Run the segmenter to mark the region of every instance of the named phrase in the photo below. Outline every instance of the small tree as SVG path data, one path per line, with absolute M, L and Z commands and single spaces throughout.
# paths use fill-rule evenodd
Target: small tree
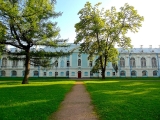
M 84 7 L 78 13 L 80 20 L 75 26 L 77 35 L 76 34 L 76 39 L 74 43 L 76 44 L 81 42 L 80 47 L 80 52 L 84 52 L 90 55 L 90 58 L 94 57 L 92 56 L 97 56 L 95 66 L 92 68 L 97 68 L 96 66 L 100 67 L 102 74 L 102 78 L 105 79 L 105 74 L 107 62 L 114 62 L 115 58 L 113 58 L 117 55 L 118 57 L 118 52 L 116 51 L 114 47 L 116 44 L 121 47 L 126 48 L 131 47 L 131 39 L 125 35 L 130 31 L 135 33 L 139 31 L 138 30 L 141 26 L 141 22 L 143 21 L 143 17 L 138 14 L 134 7 L 127 4 L 124 5 L 124 7 L 121 7 L 119 12 L 117 12 L 115 7 L 112 7 L 111 10 L 106 10 L 106 11 L 102 8 L 100 11 L 98 7 L 101 3 L 96 4 L 93 8 L 91 4 L 92 3 L 87 2 Z
M 36 45 L 53 47 L 53 49 L 57 47 L 65 47 L 66 45 L 64 44 L 66 40 L 60 39 L 59 33 L 60 29 L 56 27 L 57 23 L 52 20 L 62 14 L 58 12 L 55 12 L 54 8 L 55 0 L 4 0 L 0 0 L 0 29 L 2 29 L 3 33 L 6 33 L 1 35 L 0 43 L 13 46 L 17 48 L 17 51 L 13 53 L 9 51 L 10 57 L 13 60 L 20 60 L 24 61 L 25 69 L 25 73 L 24 78 L 22 82 L 22 84 L 24 84 L 28 83 L 29 74 L 30 68 L 30 64 L 42 65 L 42 66 L 45 64 L 40 64 L 45 61 L 49 60 L 49 58 L 69 54 L 62 51 L 52 53 L 52 52 L 45 51 L 41 50 L 33 50 L 30 48 L 36 48 Z M 45 65 L 49 65 L 50 64 L 46 64 Z

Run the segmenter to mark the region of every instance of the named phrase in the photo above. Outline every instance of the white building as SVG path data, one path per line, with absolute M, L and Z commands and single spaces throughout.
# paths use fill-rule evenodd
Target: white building
M 121 48 L 117 48 L 119 52 L 118 71 L 118 73 L 115 72 L 113 68 L 111 63 L 108 63 L 107 67 L 106 68 L 106 74 L 105 72 L 106 77 L 111 77 L 115 76 L 120 77 L 159 77 L 160 75 L 160 47 L 158 48 L 152 48 L 152 46 L 149 46 L 149 48 L 143 48 L 142 46 L 139 48 L 135 48 L 127 50 Z M 89 56 L 86 54 L 79 54 L 79 52 L 77 48 L 71 55 L 64 57 L 59 58 L 59 59 L 54 58 L 53 57 L 52 62 L 58 61 L 56 65 L 50 68 L 43 68 L 35 66 L 31 66 L 30 75 L 30 77 L 44 77 L 42 76 L 51 77 L 57 77 L 82 78 L 97 77 L 101 77 L 101 72 L 97 73 L 94 73 L 90 72 L 94 64 L 94 61 L 89 61 L 87 57 Z M 24 74 L 24 64 L 22 61 L 16 62 L 18 61 L 11 61 L 6 57 L 8 56 L 4 54 L 0 59 L 0 76 L 3 77 L 8 77 L 13 76 L 22 77 Z M 63 48 L 66 51 L 68 51 L 78 47 L 78 45 L 76 45 L 72 44 L 69 48 Z M 54 50 L 48 47 L 47 47 L 43 50 L 50 51 L 54 51 Z M 16 49 L 11 47 L 10 51 L 14 52 Z M 59 50 L 62 48 L 57 49 Z

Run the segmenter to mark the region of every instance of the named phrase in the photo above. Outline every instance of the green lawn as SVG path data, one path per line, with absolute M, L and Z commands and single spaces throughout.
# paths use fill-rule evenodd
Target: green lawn
M 74 81 L 70 81 L 62 80 L 56 81 L 52 79 L 41 78 L 39 79 L 34 80 L 33 77 L 30 81 L 30 84 L 21 85 L 21 80 L 23 79 L 18 78 L 16 81 L 16 78 L 1 78 L 0 81 L 0 120 L 46 120 L 49 116 L 50 115 L 57 110 L 64 97 L 67 92 L 69 92 L 74 83 Z
M 149 79 L 147 80 L 142 80 L 138 81 L 137 79 L 135 80 L 121 80 L 95 81 L 85 81 L 85 84 L 87 88 L 91 95 L 92 101 L 98 114 L 100 118 L 100 120 L 160 120 L 160 80 L 155 80 L 153 81 Z

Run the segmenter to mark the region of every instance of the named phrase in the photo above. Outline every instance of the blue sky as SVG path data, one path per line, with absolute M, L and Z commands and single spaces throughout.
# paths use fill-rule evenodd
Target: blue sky
M 59 17 L 54 20 L 58 22 L 58 25 L 56 26 L 60 27 L 61 31 L 60 33 L 61 37 L 61 38 L 68 39 L 70 40 L 67 42 L 73 43 L 76 35 L 74 26 L 78 21 L 79 23 L 79 16 L 76 14 L 78 13 L 80 9 L 82 9 L 87 1 L 91 2 L 92 4 L 93 5 L 94 5 L 99 2 L 103 2 L 101 6 L 106 9 L 110 9 L 113 5 L 114 6 L 118 9 L 117 10 L 126 3 L 135 7 L 135 8 L 138 12 L 140 15 L 144 16 L 144 21 L 138 33 L 132 34 L 127 34 L 131 37 L 132 41 L 132 45 L 134 45 L 134 47 L 138 47 L 141 45 L 143 45 L 143 47 L 147 47 L 150 45 L 151 45 L 155 48 L 157 48 L 160 43 L 160 39 L 159 34 L 160 36 L 160 29 L 159 31 L 160 25 L 160 13 L 159 15 L 160 9 L 159 4 L 159 0 L 145 0 L 145 2 L 142 0 L 57 0 L 57 4 L 55 6 L 55 10 L 63 12 L 62 16 Z

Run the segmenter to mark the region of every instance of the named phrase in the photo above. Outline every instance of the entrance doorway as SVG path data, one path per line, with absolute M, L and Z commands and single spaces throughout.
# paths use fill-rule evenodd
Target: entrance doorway
M 78 78 L 81 78 L 81 71 L 78 71 Z

